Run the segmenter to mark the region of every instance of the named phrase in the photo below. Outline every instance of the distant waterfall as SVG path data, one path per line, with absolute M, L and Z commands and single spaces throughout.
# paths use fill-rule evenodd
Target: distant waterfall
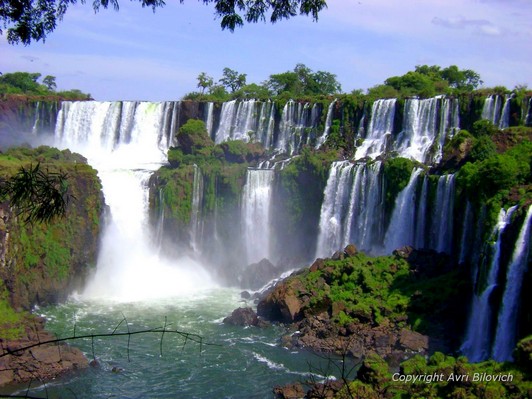
M 376 100 L 372 106 L 371 117 L 368 128 L 367 134 L 361 146 L 356 149 L 355 159 L 361 159 L 367 157 L 374 159 L 385 151 L 388 138 L 389 138 L 393 131 L 396 99 L 386 99 L 384 100 Z
M 497 284 L 497 280 L 500 268 L 500 257 L 502 233 L 511 220 L 511 218 L 517 207 L 515 206 L 506 211 L 502 208 L 499 214 L 497 223 L 493 231 L 491 236 L 494 243 L 491 252 L 491 262 L 485 284 L 485 288 L 480 292 L 474 295 L 466 338 L 461 348 L 462 352 L 467 356 L 470 361 L 477 362 L 487 359 L 490 355 L 491 351 L 491 327 L 493 316 L 493 312 L 490 306 L 490 297 Z M 477 284 L 481 283 L 477 280 Z
M 436 194 L 435 205 L 433 209 L 430 242 L 429 247 L 439 252 L 444 252 L 450 254 L 452 249 L 454 200 L 455 176 L 452 174 L 441 176 L 438 180 Z
M 315 135 L 315 131 L 313 132 L 308 130 L 315 130 L 317 126 L 318 118 L 317 109 L 309 103 L 302 103 L 289 100 L 285 105 L 282 111 L 278 137 L 274 147 L 277 152 L 293 155 L 299 151 L 303 143 L 307 143 L 311 135 Z
M 148 209 L 148 194 L 147 181 L 153 172 L 166 162 L 166 151 L 172 142 L 179 103 L 117 102 L 64 102 L 59 113 L 55 132 L 56 146 L 67 147 L 84 155 L 97 170 L 102 183 L 106 203 L 110 206 L 112 222 L 105 229 L 95 277 L 88 285 L 85 295 L 92 297 L 111 297 L 128 301 L 146 298 L 187 294 L 209 284 L 209 278 L 200 266 L 189 260 L 172 260 L 162 257 L 152 239 L 147 221 Z
M 316 257 L 330 256 L 333 252 L 342 248 L 349 243 L 355 243 L 360 249 L 371 251 L 379 240 L 382 233 L 383 203 L 382 195 L 381 162 L 370 164 L 353 164 L 347 161 L 333 163 L 330 170 L 323 201 L 320 216 L 318 241 Z
M 422 171 L 422 168 L 417 168 L 412 171 L 410 179 L 407 185 L 398 195 L 395 204 L 390 223 L 387 230 L 384 240 L 385 253 L 390 254 L 397 248 L 407 245 L 414 245 L 415 241 L 416 211 L 416 187 L 418 178 Z
M 507 272 L 505 289 L 499 314 L 498 321 L 493 348 L 493 358 L 497 361 L 508 361 L 512 360 L 512 352 L 516 344 L 517 322 L 517 317 L 519 309 L 519 300 L 521 293 L 522 283 L 524 274 L 527 268 L 530 249 L 531 230 L 532 206 L 530 206 L 515 244 L 514 251 Z
M 270 246 L 270 212 L 273 181 L 274 181 L 274 171 L 267 169 L 248 169 L 242 196 L 242 217 L 244 241 L 247 255 L 247 264 L 257 262 L 265 258 L 271 259 Z
M 527 111 L 526 109 L 525 117 L 525 121 L 524 121 L 526 126 L 532 126 L 532 98 L 531 96 L 528 100 Z
M 420 162 L 429 163 L 440 160 L 444 142 L 448 136 L 452 136 L 454 132 L 459 126 L 459 119 L 458 104 L 457 100 L 448 99 L 441 96 L 428 99 L 407 99 L 404 108 L 404 113 L 403 130 L 394 144 L 394 150 L 398 151 L 400 156 L 416 160 Z
M 467 201 L 465 210 L 465 214 L 463 218 L 462 233 L 460 243 L 460 250 L 458 262 L 461 264 L 467 260 L 467 257 L 471 250 L 470 242 L 472 241 L 472 232 L 474 228 L 474 224 L 472 206 L 470 201 Z
M 272 119 L 274 110 L 273 103 L 269 102 L 262 103 L 255 100 L 247 100 L 243 101 L 233 100 L 223 103 L 221 111 L 219 124 L 213 138 L 217 144 L 230 140 L 242 140 L 248 142 L 261 142 L 266 146 L 272 142 L 273 130 L 273 123 Z
M 203 198 L 204 185 L 203 176 L 199 167 L 194 163 L 193 191 L 192 194 L 192 201 L 190 225 L 190 241 L 192 250 L 196 253 L 200 253 L 200 247 L 203 229 L 203 221 L 201 213 Z
M 319 137 L 318 137 L 315 148 L 317 149 L 321 147 L 325 142 L 326 141 L 329 134 L 332 123 L 332 118 L 334 106 L 336 102 L 335 98 L 329 105 L 326 118 L 325 126 L 323 134 Z
M 204 113 L 204 118 L 206 129 L 210 137 L 211 136 L 212 138 L 212 134 L 214 119 L 213 113 L 214 111 L 214 103 L 209 101 L 206 105 Z
M 501 129 L 507 127 L 509 123 L 509 104 L 511 97 L 507 96 L 503 105 L 502 96 L 498 95 L 489 95 L 485 100 L 481 116 L 481 119 L 488 120 Z M 505 112 L 502 112 L 504 108 Z
M 425 175 L 423 181 L 420 195 L 418 200 L 417 207 L 414 247 L 420 249 L 425 248 L 428 244 L 426 239 L 427 217 L 428 186 L 428 176 Z

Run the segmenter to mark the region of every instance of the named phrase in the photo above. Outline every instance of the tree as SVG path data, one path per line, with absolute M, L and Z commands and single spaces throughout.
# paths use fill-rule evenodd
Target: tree
M 314 72 L 304 64 L 297 64 L 293 71 L 288 71 L 284 73 L 271 75 L 269 79 L 265 84 L 273 93 L 278 94 L 287 92 L 294 96 L 309 95 L 329 95 L 341 92 L 341 85 L 336 79 L 336 75 L 323 71 Z
M 49 75 L 47 75 L 43 80 L 43 84 L 46 86 L 49 91 L 55 91 L 55 90 L 57 86 L 56 81 L 56 77 Z
M 34 41 L 45 40 L 48 34 L 54 31 L 59 21 L 61 21 L 69 6 L 78 3 L 78 0 L 42 0 L 38 1 L 20 0 L 1 0 L 0 5 L 0 24 L 7 29 L 7 39 L 11 44 L 22 43 L 27 45 Z M 298 15 L 311 15 L 316 22 L 320 11 L 327 7 L 326 0 L 257 0 L 253 1 L 241 0 L 200 0 L 205 4 L 214 4 L 216 16 L 221 19 L 221 27 L 232 31 L 237 27 L 243 26 L 244 22 L 253 23 L 266 20 L 267 14 L 271 23 L 272 23 Z M 119 10 L 119 0 L 94 0 L 92 4 L 95 11 L 112 6 L 115 10 Z M 140 2 L 143 7 L 151 7 L 154 11 L 166 5 L 164 0 L 130 0 Z M 79 0 L 82 4 L 86 0 Z M 182 4 L 184 0 L 179 0 Z
M 43 171 L 39 164 L 27 168 L 21 167 L 18 173 L 9 179 L 4 181 L 0 181 L 0 199 L 4 200 L 8 199 L 11 206 L 17 210 L 17 216 L 23 216 L 26 223 L 41 222 L 48 222 L 57 217 L 63 217 L 66 213 L 67 207 L 70 201 L 73 197 L 68 193 L 68 187 L 67 174 L 58 172 Z
M 0 83 L 7 85 L 22 93 L 37 93 L 41 91 L 41 86 L 37 82 L 41 75 L 40 73 L 15 72 L 13 73 L 7 73 L 1 76 L 0 77 Z
M 214 82 L 213 78 L 209 76 L 204 72 L 201 72 L 198 76 L 197 78 L 198 82 L 197 87 L 201 89 L 201 94 L 204 94 L 205 90 L 209 89 L 213 86 Z
M 236 92 L 239 89 L 246 84 L 246 74 L 240 74 L 236 71 L 226 67 L 223 70 L 223 77 L 219 81 L 223 85 L 231 90 L 232 93 Z

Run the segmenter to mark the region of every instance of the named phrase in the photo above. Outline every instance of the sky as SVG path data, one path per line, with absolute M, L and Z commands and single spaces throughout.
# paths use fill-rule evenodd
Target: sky
M 364 90 L 384 82 L 388 77 L 401 75 L 422 64 L 443 66 L 456 65 L 461 69 L 472 69 L 481 75 L 485 87 L 527 85 L 532 88 L 532 0 L 327 0 L 328 8 L 322 11 L 317 22 L 313 22 L 311 17 L 299 16 L 273 24 L 269 23 L 246 24 L 232 32 L 222 30 L 214 12 L 214 7 L 195 0 L 167 0 L 166 6 L 153 13 L 150 8 L 141 8 L 139 1 L 121 0 L 119 12 L 109 9 L 94 13 L 89 3 L 71 6 L 63 19 L 45 41 L 26 46 L 8 44 L 5 32 L 0 38 L 0 73 L 26 71 L 55 76 L 59 90 L 80 89 L 98 100 L 145 100 L 150 101 L 179 100 L 187 93 L 199 90 L 197 76 L 203 71 L 217 80 L 221 78 L 225 66 L 247 75 L 247 83 L 262 83 L 272 74 L 293 70 L 297 63 L 304 64 L 315 72 L 320 70 L 335 74 L 345 93 L 359 88 Z

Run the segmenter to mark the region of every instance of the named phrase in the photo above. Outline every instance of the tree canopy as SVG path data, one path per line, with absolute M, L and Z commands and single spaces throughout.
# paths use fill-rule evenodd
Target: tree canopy
M 18 95 L 20 94 L 38 96 L 52 96 L 65 99 L 89 99 L 91 98 L 90 94 L 86 94 L 79 90 L 75 89 L 64 91 L 56 91 L 57 85 L 55 76 L 47 75 L 42 79 L 42 83 L 38 83 L 41 78 L 41 73 L 19 72 L 0 74 L 0 95 Z
M 34 41 L 45 40 L 48 34 L 54 31 L 57 25 L 61 21 L 69 6 L 79 2 L 84 4 L 87 0 L 1 0 L 0 4 L 0 33 L 2 33 L 1 26 L 7 29 L 7 41 L 13 44 L 23 43 L 27 45 Z M 205 4 L 214 4 L 215 14 L 221 21 L 221 27 L 232 31 L 237 27 L 243 26 L 244 22 L 253 23 L 268 19 L 272 23 L 298 15 L 311 15 L 314 21 L 318 19 L 318 13 L 328 6 L 324 0 L 199 0 Z M 94 0 L 92 4 L 95 11 L 112 6 L 117 11 L 119 7 L 119 0 Z M 165 5 L 165 0 L 131 0 L 139 3 L 144 7 L 149 7 L 155 10 Z M 181 4 L 185 0 L 180 0 Z

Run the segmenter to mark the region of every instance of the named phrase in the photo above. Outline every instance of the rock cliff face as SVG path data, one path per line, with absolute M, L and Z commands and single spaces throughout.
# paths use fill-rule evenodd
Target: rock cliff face
M 18 215 L 17 210 L 11 208 L 8 201 L 0 202 L 0 281 L 3 290 L 7 290 L 10 304 L 16 309 L 29 310 L 34 304 L 44 304 L 57 302 L 63 299 L 82 284 L 93 266 L 95 265 L 104 203 L 99 180 L 94 169 L 85 163 L 83 158 L 68 151 L 61 151 L 47 147 L 40 147 L 34 150 L 25 149 L 11 150 L 0 156 L 3 165 L 9 165 L 0 169 L 3 178 L 7 178 L 17 172 L 20 167 L 40 162 L 41 168 L 51 171 L 60 170 L 67 175 L 68 191 L 72 199 L 68 205 L 66 215 L 62 218 L 57 218 L 48 224 L 40 223 L 24 223 L 23 215 Z
M 308 268 L 301 270 L 278 284 L 258 302 L 257 314 L 268 320 L 277 321 L 287 324 L 293 332 L 283 338 L 283 345 L 287 347 L 308 348 L 322 352 L 344 354 L 360 359 L 374 352 L 395 364 L 415 354 L 426 354 L 435 350 L 451 349 L 457 342 L 440 342 L 429 338 L 443 323 L 448 331 L 460 328 L 465 316 L 459 305 L 460 277 L 450 268 L 449 257 L 433 252 L 415 251 L 408 247 L 399 250 L 391 257 L 370 258 L 357 252 L 351 244 L 343 251 L 335 254 L 332 259 L 318 259 Z M 446 282 L 451 288 L 434 296 L 434 288 Z

